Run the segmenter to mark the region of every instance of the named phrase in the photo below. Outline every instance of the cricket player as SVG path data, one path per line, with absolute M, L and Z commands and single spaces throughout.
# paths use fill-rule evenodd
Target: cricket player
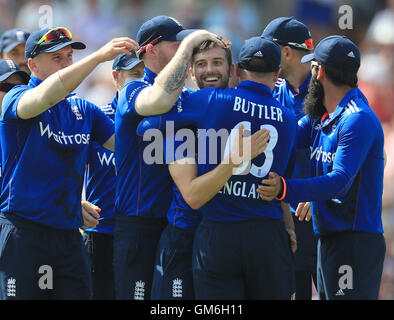
M 273 93 L 276 99 L 284 105 L 292 110 L 296 116 L 297 120 L 301 119 L 305 115 L 303 109 L 303 103 L 308 91 L 308 87 L 311 76 L 310 66 L 301 63 L 301 58 L 313 50 L 313 41 L 309 30 L 306 25 L 292 17 L 281 17 L 275 19 L 268 24 L 261 36 L 274 41 L 281 47 L 282 56 L 280 78 L 276 84 Z M 300 212 L 297 212 L 298 202 L 289 204 L 294 222 L 297 239 L 297 251 L 295 252 L 296 284 L 296 300 L 310 300 L 312 297 L 312 281 L 316 284 L 317 239 L 314 236 L 312 223 L 307 223 L 309 219 L 304 219 L 300 221 L 298 216 Z M 294 172 L 294 178 L 305 178 L 311 176 L 310 150 L 309 147 L 297 150 L 297 159 Z
M 0 39 L 0 59 L 8 59 L 12 60 L 16 64 L 25 72 L 26 72 L 29 76 L 31 72 L 25 60 L 25 48 L 26 42 L 30 34 L 31 33 L 18 28 L 14 29 L 6 30 L 2 35 Z
M 192 271 L 192 255 L 194 235 L 202 217 L 200 212 L 191 208 L 184 199 L 176 183 L 174 183 L 172 202 L 167 213 L 168 225 L 163 231 L 157 249 L 151 297 L 155 299 L 179 299 L 190 300 L 194 299 L 194 291 Z M 200 89 L 207 87 L 216 87 L 227 88 L 230 80 L 234 73 L 232 61 L 231 42 L 227 40 L 224 48 L 212 41 L 208 41 L 203 43 L 193 51 L 191 62 L 191 72 L 192 78 L 197 84 Z M 180 177 L 188 173 L 188 168 L 180 162 L 185 158 L 174 155 L 169 156 L 166 152 L 166 144 L 163 148 L 166 158 L 170 158 L 168 166 L 171 177 L 177 182 Z M 183 142 L 177 141 L 172 137 L 167 137 L 163 142 L 174 143 L 174 152 Z M 193 168 L 198 169 L 195 157 L 188 159 L 195 163 Z M 176 161 L 171 161 L 176 158 Z
M 314 52 L 301 58 L 303 63 L 311 62 L 312 74 L 308 95 L 304 98 L 304 108 L 306 116 L 298 122 L 298 146 L 303 147 L 311 146 L 312 178 L 306 179 L 286 179 L 272 171 L 269 179 L 264 179 L 258 190 L 263 200 L 269 200 L 278 196 L 289 202 L 299 202 L 312 201 L 311 207 L 314 232 L 318 236 L 317 279 L 319 295 L 324 299 L 377 299 L 378 297 L 385 253 L 385 245 L 382 222 L 382 201 L 384 158 L 384 139 L 383 132 L 379 119 L 369 106 L 366 98 L 357 86 L 357 74 L 360 64 L 360 53 L 356 45 L 346 37 L 334 35 L 323 39 L 316 47 Z
M 8 59 L 2 59 L 0 62 L 0 114 L 2 109 L 1 107 L 3 99 L 6 93 L 10 90 L 17 85 L 22 85 L 28 83 L 30 78 L 28 74 L 20 69 L 18 65 L 15 64 L 12 60 Z M 2 178 L 2 174 L 1 167 L 2 169 L 1 158 L 1 147 L 0 150 L 0 191 L 1 189 Z
M 161 114 L 169 111 L 181 94 L 186 96 L 190 92 L 187 88 L 176 93 L 177 97 L 170 104 L 158 94 L 154 93 L 154 89 L 166 87 L 174 70 L 165 71 L 168 63 L 177 52 L 181 42 L 192 30 L 186 30 L 173 18 L 166 16 L 157 16 L 144 23 L 140 28 L 137 34 L 137 41 L 140 47 L 138 55 L 145 65 L 145 73 L 142 80 L 128 83 L 120 92 L 115 118 L 115 125 L 116 145 L 115 152 L 117 179 L 115 203 L 116 217 L 114 240 L 114 266 L 116 299 L 134 299 L 139 300 L 150 299 L 156 249 L 162 232 L 168 223 L 166 215 L 172 199 L 172 181 L 166 165 L 161 157 L 161 163 L 152 164 L 151 159 L 144 151 L 147 142 L 137 135 L 137 125 L 147 116 Z M 201 32 L 196 34 L 184 44 L 190 52 L 182 58 L 189 63 L 193 48 L 208 39 L 219 41 L 213 34 L 206 32 Z M 182 70 L 177 70 L 173 78 L 178 83 L 183 85 L 185 79 Z M 162 71 L 163 77 L 155 77 Z
M 175 128 L 193 124 L 199 129 L 198 172 L 191 167 L 187 175 L 176 177 L 176 182 L 184 198 L 191 207 L 201 211 L 203 219 L 196 231 L 193 252 L 193 275 L 196 299 L 290 299 L 294 293 L 294 268 L 289 236 L 285 228 L 280 197 L 270 202 L 260 201 L 257 189 L 261 177 L 265 177 L 273 166 L 287 176 L 291 176 L 292 171 L 296 130 L 296 121 L 292 112 L 282 106 L 272 95 L 272 91 L 278 78 L 281 56 L 280 47 L 273 42 L 259 37 L 254 37 L 245 41 L 240 53 L 236 71 L 241 81 L 236 88 L 206 88 L 195 92 L 182 100 L 178 108 L 165 115 L 144 119 L 137 130 L 141 135 L 149 128 L 158 128 L 164 131 L 168 121 L 174 121 Z M 251 145 L 260 144 L 258 152 L 249 158 L 256 160 L 234 164 L 231 160 L 225 164 L 224 160 L 232 153 L 233 136 L 237 136 L 236 129 L 243 127 L 248 131 L 255 132 L 251 137 L 261 134 Z M 233 132 L 226 138 L 217 139 L 211 146 L 208 130 L 218 132 L 225 129 Z M 178 61 L 176 70 L 183 69 L 184 63 L 179 57 L 174 57 L 172 62 Z M 218 155 L 219 163 L 208 159 Z M 200 141 L 205 141 L 205 146 L 200 148 Z M 269 142 L 264 138 L 269 131 Z M 175 84 L 169 87 L 179 89 Z M 170 91 L 163 91 L 170 95 Z M 163 99 L 167 98 L 163 92 Z
M 87 166 L 85 173 L 85 186 L 86 200 L 100 208 L 100 220 L 96 226 L 84 230 L 85 240 L 91 260 L 92 281 L 93 289 L 93 299 L 98 300 L 111 300 L 115 298 L 113 267 L 113 237 L 115 221 L 115 199 L 116 177 L 114 153 L 94 142 L 90 142 Z M 137 58 L 135 52 L 132 50 L 131 55 L 121 54 L 115 58 L 112 68 L 112 76 L 114 85 L 117 91 L 115 96 L 111 103 L 99 108 L 114 122 L 118 99 L 119 92 L 126 83 L 143 77 L 144 70 L 144 66 L 143 62 Z
M 25 57 L 32 74 L 28 85 L 16 86 L 5 95 L 0 122 L 0 135 L 3 159 L 3 187 L 0 199 L 0 253 L 0 299 L 89 299 L 91 295 L 91 283 L 87 253 L 79 228 L 100 217 L 90 206 L 81 211 L 81 197 L 84 171 L 90 141 L 94 141 L 107 148 L 114 150 L 114 126 L 111 120 L 95 105 L 75 96 L 72 92 L 91 72 L 100 63 L 114 59 L 119 54 L 138 49 L 138 43 L 128 38 L 113 39 L 97 51 L 76 63 L 72 63 L 73 49 L 82 49 L 86 46 L 80 42 L 73 42 L 71 31 L 64 27 L 38 29 L 30 35 L 26 43 Z

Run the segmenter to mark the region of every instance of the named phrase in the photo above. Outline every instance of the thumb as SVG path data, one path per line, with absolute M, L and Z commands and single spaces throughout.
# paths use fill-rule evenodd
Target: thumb
M 273 179 L 277 177 L 278 175 L 274 172 L 270 172 L 269 174 L 269 178 Z

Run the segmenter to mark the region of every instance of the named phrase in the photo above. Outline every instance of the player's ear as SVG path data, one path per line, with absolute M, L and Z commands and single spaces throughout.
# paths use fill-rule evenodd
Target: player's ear
M 154 46 L 152 44 L 148 44 L 146 47 L 146 53 L 150 53 L 149 54 L 153 53 L 154 49 Z
M 273 73 L 273 78 L 274 84 L 278 81 L 280 70 L 281 69 L 277 70 L 277 71 Z
M 233 77 L 235 72 L 235 68 L 234 64 L 231 64 L 229 67 L 229 71 L 230 77 Z
M 287 46 L 284 46 L 282 52 L 283 52 L 282 57 L 282 59 L 289 60 L 293 59 L 294 53 L 291 47 Z
M 240 77 L 241 70 L 238 62 L 235 66 L 235 72 L 237 77 Z
M 29 68 L 31 72 L 37 74 L 39 70 L 38 65 L 36 59 L 29 58 L 27 62 Z
M 119 75 L 117 71 L 116 70 L 112 70 L 112 77 L 115 82 L 118 81 L 119 77 Z
M 190 75 L 192 80 L 195 81 L 196 81 L 195 75 L 194 74 L 192 66 L 191 68 L 190 66 L 189 71 Z
M 319 80 L 319 81 L 325 77 L 325 72 L 324 67 L 320 65 L 319 70 L 318 68 L 317 80 Z

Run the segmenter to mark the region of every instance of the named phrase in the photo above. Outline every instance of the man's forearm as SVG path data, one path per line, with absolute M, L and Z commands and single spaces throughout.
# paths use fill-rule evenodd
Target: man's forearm
M 193 180 L 190 187 L 191 201 L 191 205 L 189 204 L 193 209 L 198 209 L 214 197 L 220 190 L 225 184 L 232 175 L 234 167 L 229 164 L 220 164 L 213 170 L 201 176 L 199 176 Z
M 48 109 L 57 103 L 65 97 L 79 85 L 94 69 L 99 63 L 99 61 L 95 55 L 91 55 L 74 64 L 57 72 L 46 79 L 38 86 L 22 95 L 17 108 L 18 116 L 23 119 L 27 119 L 35 117 Z
M 190 49 L 188 44 L 181 45 L 175 55 L 163 70 L 158 74 L 152 87 L 149 87 L 143 90 L 138 96 L 135 105 L 136 111 L 143 116 L 148 116 L 162 114 L 170 111 L 172 107 L 179 97 L 182 91 L 190 62 L 192 49 Z

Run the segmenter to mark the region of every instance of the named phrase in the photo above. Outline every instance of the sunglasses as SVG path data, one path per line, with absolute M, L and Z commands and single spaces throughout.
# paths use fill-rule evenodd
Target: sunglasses
M 281 41 L 281 40 L 274 38 L 273 41 L 281 45 L 286 46 L 290 46 L 297 49 L 308 50 L 313 50 L 313 41 L 312 39 L 308 39 L 303 42 L 305 43 L 299 44 L 301 43 L 291 42 Z
M 7 93 L 8 92 L 15 86 L 19 84 L 17 84 L 4 82 L 2 83 L 0 83 L 0 91 Z
M 30 56 L 32 59 L 35 55 L 36 57 L 36 52 L 42 42 L 48 43 L 53 41 L 57 41 L 63 38 L 68 38 L 66 39 L 72 40 L 72 34 L 70 30 L 64 27 L 58 27 L 50 30 L 42 36 L 43 37 L 39 40 L 34 48 L 31 53 Z
M 163 36 L 160 36 L 156 38 L 152 40 L 152 41 L 141 47 L 139 49 L 136 53 L 136 54 L 139 59 L 146 50 L 147 46 L 151 44 L 152 45 L 154 45 L 158 43 L 162 37 Z

